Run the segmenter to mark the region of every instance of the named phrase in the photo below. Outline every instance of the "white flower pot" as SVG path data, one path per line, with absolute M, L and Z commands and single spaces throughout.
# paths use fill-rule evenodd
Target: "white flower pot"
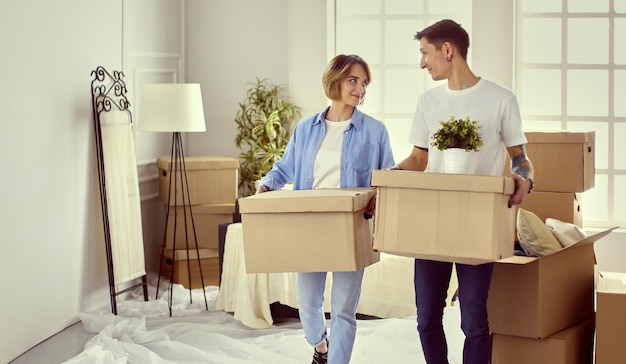
M 477 159 L 473 157 L 475 152 L 468 152 L 463 149 L 459 148 L 451 148 L 443 151 L 444 173 L 457 174 L 474 174 L 476 170 Z

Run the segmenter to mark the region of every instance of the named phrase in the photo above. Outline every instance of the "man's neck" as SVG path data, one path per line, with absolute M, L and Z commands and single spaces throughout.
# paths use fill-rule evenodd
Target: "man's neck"
M 476 76 L 466 64 L 462 64 L 455 68 L 452 73 L 451 77 L 448 77 L 447 84 L 448 82 L 448 88 L 452 90 L 461 90 L 469 88 L 475 85 L 480 79 L 480 77 Z

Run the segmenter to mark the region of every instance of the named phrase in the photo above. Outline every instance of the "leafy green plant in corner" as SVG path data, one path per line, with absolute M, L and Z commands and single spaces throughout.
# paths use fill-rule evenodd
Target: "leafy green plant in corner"
M 480 132 L 481 126 L 479 122 L 468 117 L 464 119 L 457 119 L 452 115 L 449 120 L 439 122 L 441 126 L 433 135 L 431 145 L 440 150 L 455 148 L 463 149 L 468 152 L 471 151 L 478 151 L 483 145 L 483 141 Z
M 261 79 L 257 77 L 255 82 L 249 83 L 245 100 L 239 104 L 239 108 L 235 120 L 238 132 L 235 141 L 236 146 L 243 151 L 239 155 L 241 161 L 239 186 L 242 196 L 247 196 L 255 193 L 255 182 L 264 176 L 272 167 L 274 162 L 281 159 L 290 136 L 291 128 L 300 115 L 300 108 L 289 101 L 284 94 L 285 90 L 282 86 L 270 83 L 267 79 Z

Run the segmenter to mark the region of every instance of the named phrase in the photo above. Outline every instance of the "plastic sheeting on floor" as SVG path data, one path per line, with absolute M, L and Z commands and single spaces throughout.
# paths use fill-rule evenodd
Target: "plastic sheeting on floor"
M 280 364 L 307 363 L 311 361 L 313 350 L 306 341 L 299 321 L 291 319 L 264 329 L 252 329 L 235 320 L 231 314 L 214 309 L 219 287 L 206 286 L 206 295 L 209 307 L 206 311 L 202 289 L 194 289 L 190 300 L 190 291 L 179 285 L 173 285 L 172 317 L 169 316 L 167 282 L 161 281 L 159 298 L 155 300 L 156 278 L 150 277 L 150 301 L 145 302 L 140 288 L 128 297 L 118 301 L 118 316 L 111 314 L 110 307 L 79 315 L 86 331 L 96 334 L 85 346 L 84 351 L 65 363 L 72 364 L 170 363 L 269 364 Z M 425 363 L 416 329 L 415 316 L 403 318 L 358 320 L 357 336 L 351 362 L 359 364 L 376 363 Z M 448 306 L 445 311 L 444 320 L 448 342 L 450 363 L 461 363 L 463 335 L 460 329 L 460 315 L 458 306 Z

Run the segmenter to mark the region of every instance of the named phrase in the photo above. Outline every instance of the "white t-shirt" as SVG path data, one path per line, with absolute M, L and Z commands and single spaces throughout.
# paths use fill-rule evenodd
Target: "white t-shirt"
M 480 131 L 484 144 L 478 152 L 469 152 L 476 160 L 476 169 L 473 174 L 482 175 L 502 175 L 506 158 L 506 147 L 524 144 L 528 141 L 522 131 L 522 123 L 517 99 L 511 91 L 495 83 L 481 78 L 474 86 L 463 90 L 450 90 L 446 83 L 425 92 L 420 96 L 409 137 L 409 141 L 412 145 L 429 149 L 427 172 L 443 173 L 442 151 L 431 145 L 433 135 L 440 127 L 439 122 L 449 120 L 451 116 L 479 121 L 482 127 Z
M 336 122 L 325 120 L 326 132 L 324 139 L 315 159 L 314 172 L 313 189 L 332 188 L 340 188 L 341 166 L 341 151 L 344 133 L 352 119 L 344 121 Z

